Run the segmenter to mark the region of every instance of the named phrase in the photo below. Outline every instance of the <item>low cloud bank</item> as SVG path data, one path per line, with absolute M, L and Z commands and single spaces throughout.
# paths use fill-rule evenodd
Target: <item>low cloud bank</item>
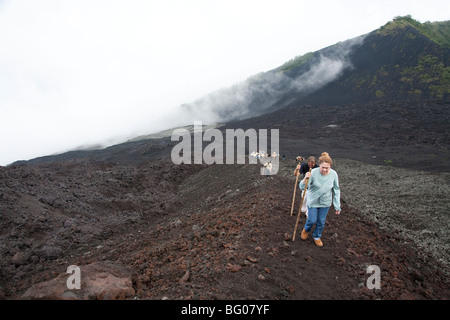
M 353 67 L 350 56 L 354 49 L 362 44 L 365 37 L 361 36 L 323 49 L 317 52 L 304 64 L 285 72 L 277 69 L 256 75 L 243 82 L 228 88 L 218 90 L 192 103 L 182 105 L 180 109 L 184 119 L 191 121 L 200 120 L 207 123 L 226 122 L 231 120 L 247 118 L 263 114 L 287 105 L 294 98 L 305 97 L 340 77 L 345 70 Z

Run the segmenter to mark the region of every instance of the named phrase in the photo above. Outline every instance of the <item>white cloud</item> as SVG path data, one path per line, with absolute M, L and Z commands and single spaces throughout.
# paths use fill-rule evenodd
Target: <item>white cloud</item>
M 162 121 L 177 112 L 176 108 L 183 103 L 189 103 L 215 90 L 233 85 L 255 74 L 275 68 L 294 57 L 374 30 L 396 16 L 410 14 L 419 21 L 449 20 L 450 4 L 446 1 L 345 1 L 248 0 L 244 1 L 176 0 L 159 1 L 145 0 L 122 1 L 112 0 L 22 0 L 0 2 L 0 112 L 0 165 L 20 160 L 62 151 L 79 146 L 158 130 L 171 125 Z

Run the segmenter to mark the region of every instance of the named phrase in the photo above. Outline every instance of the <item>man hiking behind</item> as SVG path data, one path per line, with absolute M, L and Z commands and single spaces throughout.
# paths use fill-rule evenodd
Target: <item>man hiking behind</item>
M 302 178 L 304 178 L 306 173 L 315 168 L 319 167 L 316 163 L 316 159 L 314 156 L 310 156 L 307 160 L 307 162 L 306 162 L 301 165 L 299 164 L 296 168 L 293 175 L 297 175 L 302 174 Z M 308 217 L 308 208 L 306 202 L 307 202 L 306 195 L 305 195 L 301 210 L 300 211 L 305 213 L 306 217 Z M 307 191 L 305 190 L 304 190 L 301 195 L 303 198 L 303 193 Z

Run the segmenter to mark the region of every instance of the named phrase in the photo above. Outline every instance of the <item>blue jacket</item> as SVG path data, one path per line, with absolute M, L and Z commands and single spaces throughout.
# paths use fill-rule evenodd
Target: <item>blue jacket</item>
M 311 170 L 311 177 L 310 177 L 307 189 L 307 203 L 308 207 L 330 207 L 332 203 L 337 211 L 341 211 L 340 204 L 340 190 L 338 176 L 336 172 L 332 168 L 327 175 L 322 175 L 320 172 L 320 168 L 315 168 Z M 302 180 L 299 185 L 300 189 L 304 191 L 305 185 Z

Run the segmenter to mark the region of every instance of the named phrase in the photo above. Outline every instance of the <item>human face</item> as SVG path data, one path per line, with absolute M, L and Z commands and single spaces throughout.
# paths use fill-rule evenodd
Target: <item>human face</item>
M 322 162 L 320 165 L 320 172 L 322 175 L 326 175 L 329 174 L 330 170 L 331 167 L 329 163 L 325 162 Z
M 315 164 L 315 162 L 313 161 L 312 161 L 308 162 L 308 164 L 309 168 L 313 168 Z

